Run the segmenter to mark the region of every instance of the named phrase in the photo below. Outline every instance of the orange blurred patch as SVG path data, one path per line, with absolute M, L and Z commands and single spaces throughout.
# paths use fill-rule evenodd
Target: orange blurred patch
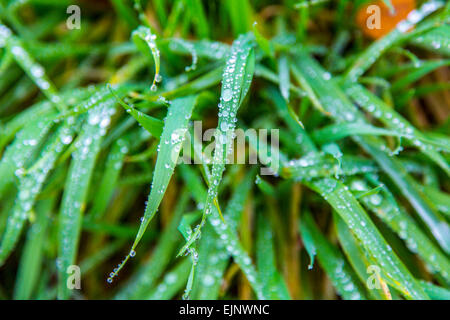
M 381 1 L 374 1 L 361 8 L 357 13 L 356 21 L 359 26 L 365 35 L 373 39 L 381 38 L 395 28 L 398 23 L 406 18 L 409 13 L 416 8 L 415 4 L 415 0 L 391 0 L 392 4 L 395 9 L 395 13 L 391 13 L 389 8 Z

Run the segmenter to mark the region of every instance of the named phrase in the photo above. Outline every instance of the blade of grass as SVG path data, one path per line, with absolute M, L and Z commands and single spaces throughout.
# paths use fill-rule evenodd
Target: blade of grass
M 200 234 L 201 226 L 203 226 L 207 217 L 212 212 L 213 202 L 217 207 L 217 200 L 218 190 L 225 167 L 227 155 L 231 151 L 232 143 L 232 136 L 234 132 L 236 119 L 236 114 L 249 89 L 253 77 L 255 62 L 253 47 L 252 35 L 248 34 L 242 35 L 233 43 L 230 55 L 223 73 L 221 96 L 219 106 L 219 119 L 218 126 L 216 130 L 216 142 L 214 152 L 210 183 L 204 207 L 204 212 L 200 226 L 192 235 L 185 245 L 180 251 L 179 255 L 183 254 L 192 244 Z
M 184 140 L 189 120 L 196 102 L 197 96 L 194 95 L 175 99 L 169 107 L 166 118 L 158 149 L 158 154 L 153 177 L 152 185 L 145 210 L 138 233 L 129 253 L 113 272 L 108 281 L 111 281 L 123 267 L 129 258 L 135 255 L 135 250 L 148 225 L 156 213 L 175 168 L 181 148 L 182 141 Z
M 343 299 L 354 300 L 362 300 L 366 299 L 366 294 L 363 287 L 342 254 L 322 235 L 309 213 L 306 213 L 301 217 L 299 226 L 301 235 L 311 240 L 314 244 L 315 250 L 320 264 L 332 282 L 336 290 Z
M 49 213 L 52 209 L 54 203 L 53 199 L 39 201 L 36 206 L 36 220 L 32 225 L 28 232 L 25 246 L 19 267 L 14 290 L 14 299 L 25 300 L 30 299 L 35 288 L 39 277 L 42 266 L 44 243 L 48 225 L 50 221 Z
M 398 289 L 406 298 L 413 299 L 428 299 L 428 297 L 384 239 L 359 203 L 342 183 L 330 178 L 323 179 L 309 183 L 307 185 L 320 194 L 336 211 L 346 223 L 374 260 L 379 263 L 385 279 L 391 285 Z
M 87 119 L 81 130 L 80 134 L 75 144 L 76 149 L 73 154 L 64 191 L 59 219 L 58 236 L 59 241 L 57 267 L 58 267 L 58 299 L 66 299 L 70 296 L 70 292 L 66 284 L 68 277 L 66 271 L 69 266 L 75 264 L 81 232 L 82 217 L 86 206 L 86 199 L 94 166 L 100 149 L 102 140 L 110 121 L 111 113 L 115 110 L 111 108 L 115 103 L 115 99 L 112 98 L 89 110 Z

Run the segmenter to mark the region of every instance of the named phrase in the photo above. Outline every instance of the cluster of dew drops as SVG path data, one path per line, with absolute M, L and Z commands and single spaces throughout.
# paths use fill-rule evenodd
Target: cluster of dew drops
M 156 44 L 156 35 L 152 34 L 146 28 L 146 33 L 144 39 L 148 45 L 155 59 L 155 64 L 157 64 L 156 60 L 157 61 L 159 61 L 160 57 L 160 52 Z M 159 83 L 162 81 L 162 77 L 159 72 L 159 67 L 157 67 L 153 82 L 150 89 L 154 92 L 157 91 L 157 83 Z
M 411 28 L 425 17 L 438 9 L 443 6 L 443 2 L 434 0 L 432 1 L 428 1 L 423 4 L 419 9 L 412 10 L 408 15 L 406 19 L 397 24 L 396 28 L 401 32 L 404 33 L 411 29 Z M 440 46 L 440 45 L 434 46 L 437 50 Z

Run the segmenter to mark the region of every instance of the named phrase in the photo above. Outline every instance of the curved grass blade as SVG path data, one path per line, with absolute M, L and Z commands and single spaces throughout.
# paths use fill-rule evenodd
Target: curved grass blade
M 107 87 L 116 98 L 120 105 L 138 121 L 138 123 L 155 137 L 160 137 L 162 133 L 164 122 L 156 118 L 149 116 L 142 112 L 136 109 L 132 106 L 127 104 L 119 97 L 117 95 L 112 89 L 110 84 L 108 84 Z
M 406 298 L 413 299 L 428 299 L 428 297 L 401 261 L 386 242 L 357 200 L 353 196 L 342 183 L 330 178 L 326 178 L 306 184 L 321 195 L 336 211 L 346 223 L 373 259 L 379 264 L 383 274 L 383 278 L 391 285 L 399 290 Z
M 150 28 L 142 26 L 140 26 L 132 32 L 132 37 L 133 41 L 138 49 L 146 56 L 154 60 L 155 68 L 155 73 L 154 78 L 152 82 L 151 88 L 152 92 L 157 90 L 157 83 L 161 81 L 161 76 L 159 72 L 160 70 L 160 52 L 156 44 L 156 35 L 151 32 Z M 151 55 L 150 57 L 149 49 L 150 49 Z
M 236 114 L 249 89 L 253 76 L 255 64 L 255 57 L 253 49 L 253 41 L 250 34 L 242 35 L 233 43 L 223 74 L 221 96 L 219 106 L 219 116 L 218 127 L 216 130 L 216 140 L 211 173 L 211 179 L 204 207 L 204 212 L 201 224 L 180 251 L 179 255 L 182 255 L 200 235 L 201 226 L 205 225 L 206 217 L 212 212 L 213 202 L 217 207 L 217 198 L 219 185 L 225 168 L 226 158 L 232 147 L 232 137 L 234 132 L 236 119 Z
M 393 195 L 389 191 L 385 185 L 381 187 L 382 192 L 360 198 L 360 201 L 369 209 L 373 212 L 392 229 L 406 242 L 408 248 L 414 253 L 418 253 L 427 264 L 432 271 L 439 272 L 450 284 L 450 263 L 448 259 L 428 238 L 420 229 L 412 218 L 398 206 Z M 350 185 L 352 190 L 360 192 L 364 192 L 369 190 L 369 186 L 362 180 L 352 180 Z M 369 181 L 380 183 L 373 177 L 369 177 Z
M 220 238 L 224 242 L 226 251 L 231 255 L 239 266 L 254 290 L 258 299 L 267 299 L 262 286 L 259 280 L 260 279 L 256 270 L 252 263 L 251 259 L 243 247 L 235 230 L 231 223 L 224 223 L 219 214 L 219 210 L 216 206 L 212 206 L 212 212 L 209 221 Z M 204 206 L 204 202 L 206 195 L 206 191 L 199 176 L 188 166 L 182 166 L 180 167 L 183 178 L 189 185 L 192 188 L 191 191 L 197 203 Z
M 299 226 L 301 235 L 311 240 L 314 244 L 315 249 L 319 262 L 332 282 L 336 290 L 344 299 L 353 300 L 366 300 L 366 294 L 363 287 L 342 254 L 330 243 L 326 239 L 315 224 L 310 214 L 306 213 L 301 217 Z
M 349 86 L 346 86 L 346 91 L 352 99 L 386 125 L 392 129 L 400 130 L 411 143 L 416 146 L 425 154 L 438 164 L 449 176 L 450 174 L 450 169 L 446 161 L 437 151 L 438 149 L 431 143 L 425 142 L 433 139 L 429 137 L 424 137 L 421 132 L 414 127 L 398 113 L 387 105 L 380 99 L 359 85 L 353 85 Z M 450 147 L 445 145 L 441 145 L 446 151 L 450 151 Z M 440 144 L 438 140 L 433 144 Z
M 95 163 L 101 147 L 102 140 L 110 123 L 110 118 L 115 109 L 111 108 L 115 103 L 115 99 L 111 98 L 104 102 L 100 102 L 97 106 L 89 110 L 87 120 L 83 126 L 75 144 L 76 149 L 73 154 L 65 186 L 59 219 L 58 234 L 59 241 L 57 265 L 59 278 L 58 279 L 58 299 L 67 299 L 70 295 L 68 287 L 66 283 L 68 278 L 66 271 L 69 266 L 75 264 L 81 232 L 82 219 L 86 204 L 87 195 Z
M 440 26 L 418 36 L 411 39 L 410 43 L 415 45 L 429 50 L 445 56 L 450 57 L 450 40 L 448 36 L 450 33 L 450 26 L 447 24 L 443 24 L 445 25 Z
M 428 21 L 428 23 L 423 25 L 412 32 L 407 32 L 419 22 L 432 13 L 440 8 L 445 4 L 441 1 L 431 0 L 425 2 L 421 7 L 410 12 L 406 19 L 397 24 L 396 28 L 387 35 L 374 42 L 363 52 L 359 56 L 347 72 L 345 76 L 346 80 L 352 82 L 357 80 L 361 76 L 376 62 L 378 58 L 390 48 L 395 45 L 412 37 L 416 34 L 430 28 L 434 27 L 434 21 Z
M 163 197 L 177 163 L 179 154 L 181 150 L 181 145 L 187 131 L 188 124 L 197 99 L 196 95 L 184 97 L 175 99 L 169 107 L 165 118 L 163 130 L 158 148 L 158 154 L 150 193 L 140 227 L 135 240 L 129 253 L 123 261 L 117 267 L 108 280 L 110 283 L 124 265 L 129 258 L 135 255 L 135 249 L 143 235 L 149 223 L 155 214 Z
M 353 136 L 353 140 L 359 144 L 364 150 L 370 154 L 382 169 L 392 179 L 414 208 L 435 236 L 440 245 L 447 253 L 450 252 L 450 234 L 449 227 L 426 200 L 416 186 L 412 177 L 407 172 L 399 160 L 386 153 L 386 146 L 381 140 L 376 137 L 370 136 Z M 366 123 L 368 122 L 363 115 L 350 101 L 345 94 L 319 65 L 304 52 L 300 50 L 298 53 L 300 59 L 296 60 L 297 64 L 292 66 L 297 73 L 301 73 L 319 96 L 321 104 L 326 107 L 330 114 L 338 123 L 344 122 Z
M 386 296 L 387 290 L 383 291 L 383 286 L 371 288 L 367 288 L 367 281 L 370 274 L 366 271 L 373 263 L 369 261 L 368 257 L 360 243 L 359 244 L 346 224 L 339 216 L 336 212 L 333 212 L 333 218 L 340 245 L 350 264 L 358 276 L 361 282 L 365 285 L 368 295 L 376 299 L 389 299 L 388 294 Z M 380 284 L 385 283 L 379 276 L 377 278 Z

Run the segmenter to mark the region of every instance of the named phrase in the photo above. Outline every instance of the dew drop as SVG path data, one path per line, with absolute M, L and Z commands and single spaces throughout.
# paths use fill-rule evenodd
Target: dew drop
M 227 102 L 231 100 L 232 98 L 232 90 L 227 88 L 223 92 L 223 100 Z

